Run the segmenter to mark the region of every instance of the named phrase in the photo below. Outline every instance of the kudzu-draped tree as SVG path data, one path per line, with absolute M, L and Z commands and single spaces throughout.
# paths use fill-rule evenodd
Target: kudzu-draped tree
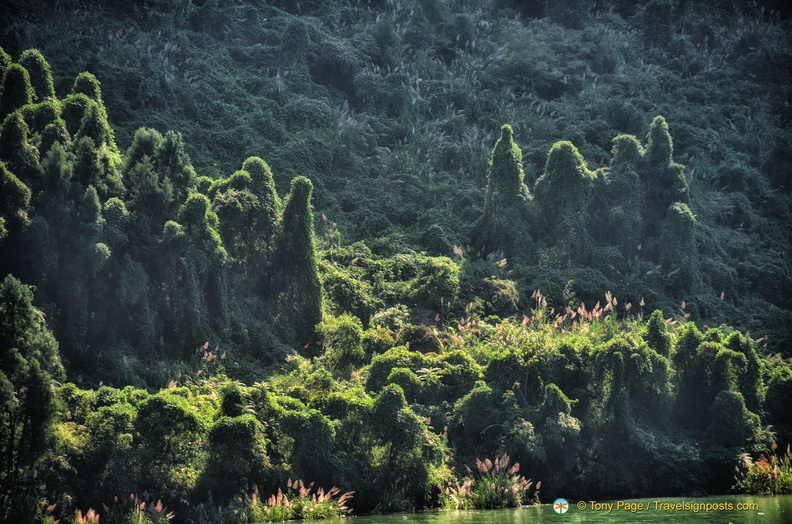
M 619 135 L 613 139 L 613 157 L 604 185 L 602 198 L 605 208 L 606 218 L 608 227 L 603 229 L 604 239 L 611 242 L 615 239 L 624 254 L 633 254 L 642 240 L 643 223 L 644 188 L 638 172 L 644 153 L 643 147 L 635 137 L 630 135 Z
M 587 262 L 591 254 L 592 242 L 588 227 L 589 219 L 588 211 L 595 174 L 589 171 L 581 154 L 571 142 L 563 141 L 553 145 L 548 155 L 544 172 L 537 181 L 534 190 L 538 213 L 538 221 L 545 226 L 536 229 L 538 236 L 556 250 L 555 263 L 560 265 L 583 264 Z
M 152 234 L 159 232 L 164 222 L 170 219 L 175 219 L 180 205 L 184 203 L 190 193 L 194 190 L 197 178 L 188 156 L 184 150 L 184 145 L 180 134 L 169 131 L 164 137 L 154 129 L 140 128 L 135 133 L 132 143 L 127 151 L 123 172 L 130 208 L 135 211 L 141 211 L 150 225 Z
M 655 350 L 659 354 L 665 357 L 669 357 L 671 349 L 671 339 L 668 327 L 661 311 L 655 309 L 646 324 L 645 330 L 642 335 L 643 338 L 651 349 Z
M 90 137 L 97 146 L 106 143 L 111 144 L 111 130 L 109 124 L 96 103 L 92 103 L 87 106 L 75 138 L 78 140 L 83 137 Z
M 658 116 L 651 122 L 643 163 L 639 172 L 646 189 L 644 224 L 647 235 L 652 236 L 659 232 L 669 206 L 679 202 L 687 204 L 689 200 L 689 188 L 684 175 L 684 166 L 673 161 L 673 141 L 666 121 L 662 116 Z
M 759 412 L 761 402 L 762 378 L 762 374 L 760 360 L 756 350 L 756 344 L 751 338 L 739 332 L 735 331 L 728 336 L 724 342 L 724 346 L 745 356 L 746 364 L 744 371 L 740 374 L 738 386 L 740 392 L 744 398 L 747 408 L 754 412 Z
M 252 192 L 258 197 L 261 207 L 261 230 L 266 240 L 268 251 L 270 248 L 271 238 L 274 233 L 275 226 L 282 204 L 277 193 L 272 173 L 267 163 L 258 157 L 248 157 L 243 164 L 242 169 L 251 175 L 252 181 Z
M 383 458 L 375 475 L 374 482 L 375 488 L 383 493 L 390 492 L 390 503 L 394 507 L 384 509 L 389 512 L 408 503 L 414 508 L 423 507 L 427 502 L 424 498 L 428 491 L 430 468 L 439 466 L 441 456 L 441 449 L 434 435 L 429 432 L 423 422 L 407 404 L 402 388 L 395 384 L 388 384 L 376 397 L 372 406 L 369 422 L 370 434 L 383 448 Z
M 0 520 L 4 522 L 19 521 L 34 522 L 41 508 L 38 502 L 42 494 L 44 460 L 53 450 L 56 440 L 53 424 L 56 411 L 53 380 L 63 380 L 63 371 L 58 353 L 58 343 L 47 328 L 43 314 L 33 307 L 33 292 L 16 278 L 9 275 L 0 284 L 0 458 Z
M 563 484 L 570 476 L 574 477 L 580 466 L 573 461 L 564 461 L 565 456 L 579 456 L 582 442 L 580 437 L 581 427 L 580 421 L 571 415 L 572 405 L 576 401 L 569 399 L 563 391 L 553 382 L 545 386 L 542 405 L 540 412 L 544 419 L 538 422 L 541 447 L 544 456 L 542 462 L 547 473 L 541 477 L 546 482 L 552 479 L 559 484 Z M 523 464 L 531 456 L 527 456 L 521 459 Z M 557 464 L 563 464 L 567 467 L 559 468 Z M 517 460 L 516 455 L 513 459 Z
M 789 410 L 788 406 L 792 405 L 792 367 L 785 362 L 780 362 L 771 370 L 762 404 L 762 410 L 765 414 L 764 421 L 772 425 L 776 435 L 777 442 L 792 442 L 792 421 L 789 416 Z
M 277 234 L 274 270 L 279 276 L 275 283 L 279 287 L 276 307 L 279 313 L 280 321 L 291 327 L 298 342 L 303 344 L 311 342 L 315 336 L 314 328 L 322 319 L 322 291 L 317 267 L 311 199 L 313 186 L 308 178 L 300 176 L 292 180 L 290 193 L 287 197 Z
M 23 248 L 24 241 L 22 236 L 29 223 L 28 212 L 31 196 L 30 189 L 6 168 L 5 164 L 0 161 L 0 273 L 5 273 L 17 269 L 15 265 L 16 257 Z
M 169 492 L 174 498 L 186 499 L 195 486 L 198 473 L 193 465 L 201 454 L 207 428 L 182 397 L 158 394 L 150 396 L 138 406 L 138 410 L 134 425 L 136 431 L 135 442 L 139 451 L 139 459 L 147 465 L 141 472 L 140 479 L 142 489 L 148 489 L 155 493 Z
M 175 201 L 180 203 L 185 201 L 188 195 L 194 191 L 197 177 L 189 156 L 184 149 L 184 142 L 180 132 L 168 131 L 157 145 L 154 154 L 157 170 L 161 178 L 166 178 L 170 180 L 173 187 Z
M 90 137 L 86 136 L 79 139 L 74 148 L 74 178 L 85 187 L 92 185 L 96 188 L 103 200 L 112 197 L 118 197 L 124 195 L 124 188 L 119 168 L 120 158 L 109 150 L 106 144 L 96 142 Z
M 258 221 L 261 216 L 261 205 L 259 199 L 247 188 L 253 184 L 249 174 L 243 171 L 238 171 L 226 181 L 224 190 L 218 191 L 214 194 L 212 207 L 220 219 L 220 231 L 222 235 L 224 244 L 232 257 L 241 264 L 250 261 L 255 255 L 255 248 L 259 235 L 259 225 Z
M 55 99 L 47 99 L 42 102 L 25 106 L 21 110 L 23 116 L 30 129 L 31 133 L 41 133 L 50 123 L 54 123 L 60 116 L 60 102 Z
M 484 214 L 473 232 L 473 244 L 481 256 L 485 256 L 493 252 L 502 251 L 506 257 L 516 257 L 524 261 L 528 260 L 533 252 L 533 245 L 528 227 L 528 205 L 532 198 L 529 190 L 524 182 L 524 173 L 522 167 L 522 152 L 513 139 L 513 128 L 508 124 L 501 127 L 501 134 L 493 149 L 490 160 Z
M 23 52 L 19 60 L 19 64 L 29 72 L 30 80 L 34 93 L 34 101 L 41 102 L 47 99 L 54 99 L 56 98 L 53 80 L 50 66 L 46 60 L 38 49 L 28 49 Z
M 13 173 L 27 182 L 36 179 L 40 171 L 39 152 L 29 141 L 29 128 L 20 112 L 14 112 L 6 117 L 0 129 L 0 158 Z
M 98 119 L 107 123 L 108 117 L 106 108 L 102 98 L 101 85 L 98 79 L 92 74 L 88 72 L 81 72 L 75 79 L 70 96 L 77 95 L 85 95 L 96 104 L 98 111 Z M 108 125 L 107 128 L 108 135 L 107 140 L 108 145 L 114 153 L 117 148 L 112 127 Z
M 61 103 L 61 117 L 64 121 L 69 134 L 72 138 L 78 133 L 84 117 L 87 112 L 89 107 L 97 103 L 84 94 L 69 94 Z
M 697 220 L 688 206 L 682 202 L 677 202 L 668 207 L 662 228 L 658 247 L 659 253 L 659 261 L 667 272 L 667 287 L 673 291 L 678 292 L 689 291 L 699 280 L 698 260 L 695 240 L 697 224 Z
M 285 435 L 289 437 L 292 442 L 290 458 L 294 473 L 306 482 L 316 482 L 317 486 L 327 489 L 338 483 L 343 467 L 335 452 L 335 442 L 336 432 L 332 422 L 320 412 L 315 410 L 306 411 L 286 411 L 280 419 L 280 426 Z
M 208 432 L 208 458 L 206 467 L 198 480 L 194 493 L 195 499 L 203 501 L 208 497 L 219 503 L 227 503 L 236 494 L 255 485 L 271 488 L 271 469 L 269 460 L 266 454 L 267 442 L 264 425 L 250 413 L 235 417 L 221 417 Z
M 6 70 L 13 62 L 11 56 L 0 46 L 0 78 L 4 74 Z
M 86 71 L 78 74 L 74 82 L 71 93 L 76 94 L 80 93 L 84 94 L 98 103 L 102 103 L 101 85 L 99 81 L 92 73 Z
M 18 64 L 11 64 L 6 70 L 2 79 L 2 86 L 0 86 L 0 120 L 4 120 L 9 114 L 32 102 L 34 93 L 28 71 L 22 66 Z
M 50 150 L 55 143 L 59 143 L 64 148 L 69 149 L 71 146 L 71 136 L 70 138 L 65 122 L 60 118 L 58 118 L 52 122 L 46 125 L 40 136 L 41 140 L 38 146 L 39 152 L 43 158 Z
M 224 321 L 225 299 L 223 287 L 217 284 L 224 279 L 224 266 L 227 256 L 217 229 L 218 219 L 205 195 L 193 193 L 188 198 L 181 210 L 180 218 L 182 225 L 172 221 L 166 222 L 160 246 L 163 252 L 160 262 L 153 269 L 153 278 L 163 290 L 159 300 L 159 314 L 163 323 L 164 341 L 174 356 L 183 356 L 209 338 L 213 327 Z

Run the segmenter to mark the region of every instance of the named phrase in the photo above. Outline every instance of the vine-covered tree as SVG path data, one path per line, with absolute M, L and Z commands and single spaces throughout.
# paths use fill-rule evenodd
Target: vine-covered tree
M 680 292 L 689 291 L 700 279 L 695 239 L 696 235 L 697 221 L 689 207 L 681 202 L 676 202 L 668 208 L 661 232 L 659 244 L 656 248 L 660 251 L 659 261 L 668 273 L 667 285 L 673 292 Z
M 271 249 L 272 237 L 274 233 L 278 215 L 282 209 L 282 204 L 277 193 L 272 173 L 267 163 L 258 157 L 249 157 L 244 161 L 242 169 L 251 175 L 252 181 L 252 192 L 259 198 L 260 208 L 259 229 L 262 234 L 261 238 L 265 243 L 265 247 L 268 253 Z
M 0 46 L 0 78 L 4 74 L 7 69 L 13 62 L 13 60 L 9 54 Z
M 0 88 L 0 120 L 4 120 L 9 114 L 32 102 L 34 95 L 30 77 L 28 71 L 22 66 L 18 64 L 11 64 L 5 71 Z
M 643 229 L 644 188 L 638 172 L 644 155 L 643 147 L 635 137 L 630 135 L 619 135 L 613 139 L 613 156 L 604 186 L 600 189 L 605 193 L 600 197 L 604 202 L 608 228 L 601 228 L 606 242 L 616 241 L 624 254 L 634 254 L 637 247 L 641 242 Z
M 29 128 L 20 112 L 14 112 L 6 117 L 0 129 L 0 158 L 12 172 L 25 181 L 35 180 L 40 170 L 40 158 L 38 149 L 29 142 Z
M 33 292 L 13 276 L 7 276 L 0 285 L 0 458 L 0 520 L 33 522 L 41 510 L 38 500 L 42 494 L 43 482 L 42 471 L 44 459 L 53 452 L 56 441 L 54 422 L 56 404 L 53 388 L 53 380 L 63 380 L 63 371 L 58 353 L 58 343 L 47 328 L 42 313 L 33 307 Z
M 532 240 L 528 230 L 528 205 L 532 198 L 529 190 L 524 182 L 524 173 L 522 167 L 522 152 L 513 139 L 513 128 L 507 124 L 501 127 L 501 134 L 493 149 L 490 160 L 484 213 L 473 233 L 473 245 L 481 257 L 500 250 L 507 257 L 516 257 L 523 261 L 529 260 L 533 252 Z
M 16 268 L 14 255 L 18 254 L 23 248 L 23 232 L 29 224 L 29 218 L 28 214 L 31 196 L 30 189 L 11 172 L 7 169 L 4 163 L 0 161 L 0 256 L 0 272 L 9 272 Z
M 64 121 L 69 134 L 72 138 L 78 133 L 84 117 L 90 106 L 97 104 L 90 98 L 81 92 L 76 94 L 71 94 L 62 100 L 61 105 L 61 117 Z
M 27 49 L 20 55 L 19 64 L 28 71 L 34 95 L 33 99 L 37 102 L 42 102 L 47 99 L 56 99 L 53 79 L 50 66 L 44 57 L 38 49 Z
M 687 204 L 689 200 L 689 188 L 684 175 L 684 166 L 673 162 L 673 142 L 666 120 L 661 116 L 656 116 L 652 122 L 647 137 L 647 142 L 643 165 L 639 171 L 646 190 L 645 226 L 647 235 L 654 236 L 659 232 L 667 211 L 674 203 L 679 202 Z
M 583 264 L 588 262 L 592 247 L 592 240 L 588 229 L 589 220 L 588 209 L 591 198 L 592 186 L 596 176 L 593 172 L 589 171 L 581 154 L 571 142 L 563 141 L 554 144 L 549 152 L 544 172 L 537 181 L 534 189 L 538 213 L 537 220 L 545 225 L 537 230 L 539 237 L 555 250 L 554 263 L 563 266 L 571 264 Z
M 314 340 L 315 336 L 314 328 L 322 319 L 322 291 L 317 267 L 311 199 L 313 185 L 308 178 L 300 176 L 292 180 L 290 193 L 287 197 L 277 234 L 275 260 L 275 270 L 280 276 L 274 285 L 278 286 L 277 308 L 280 321 L 291 327 L 298 342 L 305 344 Z
M 80 93 L 84 94 L 96 102 L 100 104 L 102 103 L 102 98 L 101 85 L 98 79 L 90 72 L 85 71 L 80 73 L 79 73 L 75 79 L 72 89 L 72 93 L 76 94 Z

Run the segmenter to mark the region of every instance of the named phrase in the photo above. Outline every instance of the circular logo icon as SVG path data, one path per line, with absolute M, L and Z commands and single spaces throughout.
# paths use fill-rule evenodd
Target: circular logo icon
M 569 504 L 567 500 L 562 498 L 554 500 L 553 507 L 554 511 L 559 514 L 563 514 L 567 512 L 569 508 Z

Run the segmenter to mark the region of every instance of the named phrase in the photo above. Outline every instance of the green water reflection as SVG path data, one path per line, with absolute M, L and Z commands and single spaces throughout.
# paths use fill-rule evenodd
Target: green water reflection
M 597 501 L 613 504 L 613 509 L 609 514 L 607 510 L 595 511 L 587 501 L 587 509 L 582 511 L 576 507 L 577 501 L 570 501 L 569 511 L 564 514 L 556 514 L 551 505 L 489 511 L 437 511 L 414 514 L 381 515 L 321 521 L 330 524 L 395 524 L 399 523 L 444 524 L 456 523 L 477 524 L 524 524 L 540 522 L 593 523 L 638 523 L 651 522 L 678 523 L 730 523 L 734 524 L 751 523 L 792 523 L 792 495 L 782 496 L 725 496 L 698 498 L 675 498 L 631 499 L 625 502 L 644 505 L 644 511 L 634 512 L 616 509 L 616 501 Z M 732 504 L 735 509 L 706 511 L 665 510 L 654 504 L 655 500 L 665 504 L 687 503 L 710 504 Z M 745 510 L 736 510 L 738 504 L 753 504 L 757 505 Z

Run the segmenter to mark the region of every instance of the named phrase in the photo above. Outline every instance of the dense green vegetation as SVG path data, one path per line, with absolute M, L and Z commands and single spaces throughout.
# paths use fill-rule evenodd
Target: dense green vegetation
M 689 494 L 737 489 L 760 493 L 790 492 L 789 457 L 777 450 L 792 442 L 792 329 L 790 250 L 790 50 L 788 14 L 772 3 L 592 2 L 421 1 L 220 3 L 179 0 L 110 5 L 86 2 L 9 2 L 2 8 L 0 116 L 0 504 L 0 520 L 111 522 L 250 522 L 432 507 L 500 507 L 547 499 Z

